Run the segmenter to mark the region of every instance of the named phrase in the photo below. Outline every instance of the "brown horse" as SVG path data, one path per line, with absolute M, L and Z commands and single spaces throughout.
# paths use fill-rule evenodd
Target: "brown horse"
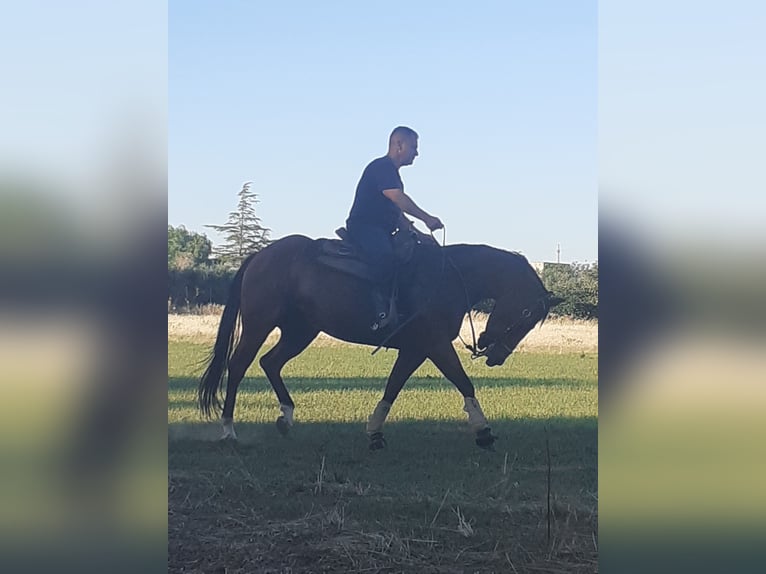
M 222 316 L 210 362 L 199 384 L 199 405 L 208 417 L 222 409 L 218 397 L 228 367 L 228 380 L 222 412 L 223 438 L 235 438 L 233 416 L 238 386 L 270 332 L 278 326 L 281 334 L 277 344 L 259 360 L 276 394 L 282 414 L 277 418 L 277 427 L 284 435 L 293 424 L 294 403 L 281 376 L 282 367 L 306 348 L 320 332 L 354 343 L 399 349 L 382 398 L 370 416 L 367 427 L 371 450 L 385 446 L 382 429 L 386 416 L 408 378 L 428 358 L 463 395 L 469 424 L 476 434 L 476 444 L 489 448 L 495 440 L 452 342 L 458 335 L 464 316 L 479 301 L 490 299 L 496 301 L 484 331 L 479 338 L 473 356 L 485 356 L 487 366 L 501 365 L 534 326 L 545 319 L 551 307 L 559 302 L 546 288 L 524 256 L 482 245 L 418 245 L 409 261 L 397 274 L 408 279 L 399 286 L 400 296 L 409 312 L 397 330 L 391 333 L 371 331 L 370 320 L 374 315 L 368 282 L 322 263 L 320 242 L 298 234 L 282 238 L 247 258 L 236 273 Z M 241 317 L 241 334 L 235 347 L 235 325 Z

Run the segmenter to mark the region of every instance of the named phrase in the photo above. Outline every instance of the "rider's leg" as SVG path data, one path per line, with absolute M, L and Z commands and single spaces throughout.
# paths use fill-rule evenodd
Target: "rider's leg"
M 371 328 L 376 329 L 382 328 L 390 324 L 397 317 L 389 315 L 389 305 L 392 289 L 392 277 L 395 263 L 390 234 L 384 229 L 376 226 L 352 224 L 348 223 L 347 229 L 352 239 L 361 249 L 374 271 L 373 300 L 375 311 L 375 317 Z

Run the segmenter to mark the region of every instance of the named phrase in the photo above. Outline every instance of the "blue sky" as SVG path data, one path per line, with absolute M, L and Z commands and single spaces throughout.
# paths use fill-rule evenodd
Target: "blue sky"
M 162 164 L 158 169 L 165 170 L 167 103 L 167 12 L 163 4 L 154 0 L 117 1 L 113 2 L 30 0 L 5 4 L 0 22 L 0 53 L 7 57 L 0 58 L 0 74 L 3 79 L 0 112 L 0 171 L 17 172 L 45 181 L 51 193 L 69 195 L 74 187 L 81 193 L 84 181 L 95 180 L 107 164 L 116 163 L 114 156 L 125 152 L 127 147 L 140 148 L 140 155 L 150 155 L 153 164 Z
M 261 200 L 256 210 L 275 238 L 298 232 L 312 237 L 329 236 L 345 221 L 359 176 L 368 161 L 385 154 L 388 134 L 395 125 L 408 125 L 420 133 L 420 158 L 401 171 L 406 191 L 420 206 L 446 223 L 447 242 L 484 243 L 524 253 L 531 261 L 554 260 L 560 242 L 562 262 L 597 260 L 597 2 L 389 2 L 217 2 L 173 0 L 168 5 L 168 223 L 205 233 L 216 242 L 220 239 L 203 225 L 223 223 L 236 204 L 236 194 L 247 180 Z
M 741 252 L 742 246 L 751 249 L 766 246 L 766 173 L 764 166 L 764 134 L 766 130 L 766 36 L 766 3 L 749 0 L 734 0 L 725 3 L 707 2 L 647 0 L 599 3 L 599 172 L 601 209 L 630 223 L 645 240 L 654 242 L 660 251 L 689 245 L 698 257 L 704 244 L 726 245 L 726 259 Z

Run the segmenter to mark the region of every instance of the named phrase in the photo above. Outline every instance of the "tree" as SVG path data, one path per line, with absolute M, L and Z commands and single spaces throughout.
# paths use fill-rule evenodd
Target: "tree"
M 251 182 L 246 182 L 238 194 L 239 200 L 237 210 L 230 212 L 226 225 L 205 225 L 223 234 L 225 238 L 224 244 L 214 250 L 223 264 L 233 266 L 239 266 L 246 256 L 252 253 L 259 251 L 269 244 L 270 229 L 263 227 L 260 219 L 256 214 L 254 205 L 258 202 L 256 193 L 250 191 Z
M 207 263 L 212 249 L 212 243 L 205 235 L 189 231 L 182 225 L 176 228 L 170 225 L 168 227 L 168 267 L 171 269 L 190 269 Z

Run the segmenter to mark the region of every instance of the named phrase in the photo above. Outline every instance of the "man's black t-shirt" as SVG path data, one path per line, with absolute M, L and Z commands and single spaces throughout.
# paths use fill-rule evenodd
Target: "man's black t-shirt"
M 383 190 L 398 188 L 403 190 L 403 184 L 398 172 L 391 159 L 387 156 L 383 156 L 372 161 L 364 170 L 357 187 L 354 199 L 347 222 L 377 226 L 391 232 L 395 229 L 402 211 L 389 199 L 383 194 Z

